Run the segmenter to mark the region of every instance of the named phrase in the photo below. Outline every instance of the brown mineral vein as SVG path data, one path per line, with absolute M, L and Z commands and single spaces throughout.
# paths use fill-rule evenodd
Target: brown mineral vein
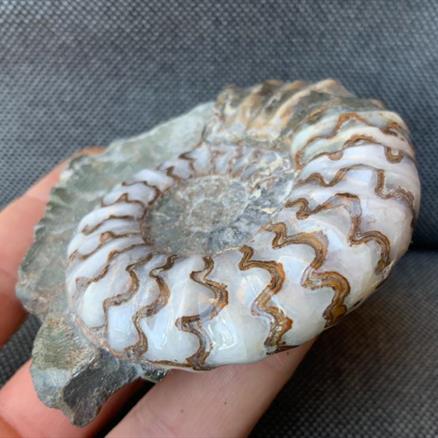
M 80 232 L 86 235 L 88 235 L 92 233 L 98 229 L 104 224 L 108 221 L 113 220 L 136 220 L 139 218 L 138 217 L 130 215 L 117 215 L 111 214 L 103 220 L 98 223 L 92 227 L 89 227 L 89 225 L 86 225 Z
M 137 181 L 130 181 L 132 182 L 124 181 L 121 185 L 127 187 L 138 184 L 141 184 L 145 186 L 150 189 L 154 190 L 154 195 L 151 201 L 148 202 L 148 206 L 155 202 L 162 193 L 160 189 L 156 186 L 144 180 L 139 180 Z
M 102 198 L 101 203 L 101 207 L 106 207 L 113 206 L 120 203 L 136 204 L 141 206 L 142 208 L 146 208 L 146 204 L 143 202 L 139 200 L 133 200 L 129 198 L 129 194 L 127 193 L 123 193 L 114 201 L 110 203 L 105 203 Z
M 178 158 L 182 159 L 187 161 L 190 168 L 192 174 L 196 174 L 196 170 L 194 165 L 195 159 L 191 156 L 192 150 L 191 150 L 180 154 Z
M 310 183 L 314 183 L 322 187 L 333 187 L 344 179 L 349 172 L 356 170 L 370 170 L 376 174 L 376 184 L 374 188 L 375 194 L 382 199 L 390 199 L 399 200 L 405 203 L 412 216 L 412 227 L 416 218 L 416 212 L 414 202 L 414 197 L 413 193 L 399 186 L 397 188 L 389 190 L 385 192 L 386 179 L 384 170 L 369 165 L 361 164 L 357 164 L 339 169 L 331 179 L 326 181 L 322 175 L 317 172 L 313 173 L 306 178 L 305 179 L 296 181 L 295 188 Z
M 406 139 L 409 135 L 409 134 L 406 129 L 402 127 L 399 123 L 395 121 L 391 121 L 383 128 L 381 128 L 382 132 L 385 134 L 393 135 L 397 136 L 402 139 L 406 140 Z
M 155 191 L 160 192 L 160 189 L 155 185 L 151 184 L 146 180 L 126 180 L 121 183 L 121 185 L 124 187 L 129 187 L 140 184 L 146 186 L 146 187 L 154 190 Z
M 166 175 L 171 178 L 175 180 L 174 181 L 178 182 L 182 180 L 183 178 L 178 175 L 174 173 L 175 167 L 176 166 L 171 166 L 165 169 L 167 174 Z
M 406 203 L 407 206 L 411 213 L 412 217 L 411 225 L 413 229 L 417 214 L 414 203 L 414 197 L 413 193 L 399 186 L 395 189 L 390 190 L 384 194 L 385 184 L 385 172 L 381 171 L 377 173 L 377 183 L 375 187 L 375 192 L 380 198 L 385 199 L 389 199 L 400 200 Z
M 321 103 L 314 109 L 304 117 L 300 121 L 294 130 L 297 132 L 301 126 L 316 124 L 318 120 L 322 120 L 323 117 L 326 117 L 326 113 L 334 108 L 343 108 L 346 104 L 342 102 L 343 97 L 338 97 L 332 96 L 332 98 L 326 101 Z M 374 99 L 366 99 L 369 105 L 374 105 L 373 108 L 359 110 L 362 112 L 366 112 L 385 111 L 385 107 L 382 102 Z M 343 111 L 347 111 L 344 108 Z
M 88 235 L 94 232 L 98 229 L 104 224 L 108 221 L 113 220 L 130 220 L 137 221 L 145 217 L 147 212 L 147 208 L 146 204 L 138 200 L 129 200 L 129 193 L 123 193 L 117 200 L 112 203 L 108 204 L 104 204 L 103 199 L 101 202 L 101 207 L 106 207 L 114 205 L 120 203 L 124 203 L 137 204 L 141 206 L 143 210 L 143 214 L 138 217 L 131 215 L 118 215 L 112 214 L 92 227 L 86 225 L 81 231 L 83 234 Z M 154 185 L 149 184 L 147 181 L 142 180 L 140 181 L 124 182 L 120 185 L 128 187 L 137 184 L 141 184 L 155 191 L 152 199 L 147 203 L 149 205 L 153 204 L 158 198 L 162 194 L 159 188 Z
M 395 149 L 388 146 L 382 143 L 376 141 L 372 136 L 361 134 L 356 134 L 351 137 L 343 144 L 342 148 L 336 151 L 332 152 L 321 152 L 312 157 L 312 160 L 316 159 L 323 156 L 327 156 L 334 161 L 339 160 L 343 157 L 345 150 L 350 148 L 363 146 L 363 145 L 368 143 L 372 146 L 378 146 L 383 148 L 386 160 L 391 163 L 397 163 L 401 162 L 403 158 L 414 159 L 409 155 L 404 152 L 405 151 Z
M 105 320 L 105 334 L 106 340 L 108 335 L 108 311 L 111 306 L 117 306 L 122 304 L 126 302 L 134 296 L 137 292 L 139 288 L 140 281 L 136 272 L 135 271 L 139 266 L 147 264 L 153 257 L 153 254 L 148 254 L 135 262 L 127 266 L 125 270 L 127 271 L 130 277 L 130 281 L 128 289 L 124 292 L 122 292 L 111 297 L 107 298 L 103 301 L 104 314 Z
M 106 231 L 99 235 L 99 244 L 91 251 L 85 254 L 81 253 L 77 250 L 69 255 L 68 260 L 70 262 L 76 259 L 85 260 L 96 253 L 109 242 L 116 239 L 120 239 L 135 236 L 141 236 L 141 233 L 137 231 L 121 233 L 121 234 L 114 233 L 113 231 Z
M 350 291 L 350 286 L 348 280 L 342 275 L 335 271 L 330 271 L 318 272 L 323 265 L 326 259 L 328 250 L 328 241 L 326 236 L 321 232 L 299 233 L 292 235 L 287 235 L 287 226 L 283 223 L 275 223 L 265 227 L 266 230 L 276 234 L 272 242 L 272 246 L 275 250 L 292 244 L 301 244 L 310 246 L 315 251 L 315 256 L 310 265 L 305 269 L 301 281 L 302 286 L 313 290 L 328 287 L 334 290 L 334 294 L 331 303 L 324 311 L 324 317 L 327 322 L 327 326 L 333 325 L 346 313 L 347 309 L 344 303 L 346 297 Z
M 148 347 L 147 339 L 140 325 L 142 319 L 157 314 L 168 302 L 170 295 L 170 290 L 167 284 L 160 275 L 161 272 L 170 270 L 173 266 L 177 257 L 176 255 L 172 255 L 167 258 L 165 263 L 152 269 L 149 273 L 149 277 L 154 279 L 159 289 L 159 293 L 157 297 L 152 303 L 142 307 L 138 310 L 137 310 L 132 318 L 133 322 L 139 337 L 139 341 L 132 347 L 128 347 L 128 350 L 134 353 L 137 357 L 143 354 L 147 351 Z
M 214 295 L 210 306 L 198 314 L 189 316 L 184 316 L 176 320 L 175 324 L 180 330 L 191 333 L 197 337 L 199 342 L 199 346 L 196 352 L 186 359 L 188 364 L 194 369 L 200 370 L 206 368 L 205 364 L 206 360 L 210 353 L 213 346 L 211 341 L 203 325 L 215 317 L 228 303 L 228 291 L 225 285 L 214 281 L 208 278 L 214 267 L 213 259 L 209 256 L 203 257 L 204 267 L 201 271 L 193 271 L 190 275 L 191 279 L 197 283 L 206 287 L 212 291 Z
M 262 269 L 268 272 L 271 277 L 270 281 L 263 290 L 256 298 L 252 305 L 251 310 L 254 315 L 267 317 L 271 320 L 269 334 L 264 343 L 267 347 L 276 349 L 280 348 L 283 335 L 292 327 L 293 321 L 285 315 L 282 309 L 270 304 L 271 298 L 281 290 L 285 279 L 285 274 L 282 264 L 272 261 L 256 260 L 252 259 L 254 251 L 251 247 L 245 245 L 239 249 L 243 256 L 239 263 L 239 269 L 244 270 L 248 270 L 254 268 Z
M 356 121 L 370 127 L 376 128 L 376 126 L 372 125 L 364 118 L 354 112 L 347 112 L 341 114 L 338 118 L 337 122 L 332 132 L 326 135 L 316 135 L 307 140 L 307 141 L 300 150 L 296 152 L 294 158 L 296 169 L 300 169 L 304 166 L 303 159 L 304 152 L 308 146 L 316 141 L 321 140 L 331 140 L 337 136 L 345 123 L 352 120 Z M 399 132 L 404 130 L 400 125 L 393 121 L 388 124 L 386 128 L 378 128 L 383 133 L 388 135 L 399 136 Z M 353 135 L 350 139 L 345 142 L 341 150 L 343 150 L 353 145 L 360 140 L 364 141 L 368 141 L 371 137 L 359 135 Z M 383 145 L 390 149 L 389 156 L 387 151 L 386 154 L 392 159 L 397 159 L 400 154 L 394 154 L 392 150 L 389 146 Z M 328 154 L 327 152 L 323 152 L 322 154 Z
M 76 288 L 75 297 L 82 292 L 83 293 L 88 286 L 92 283 L 100 280 L 106 276 L 110 267 L 112 261 L 120 255 L 129 251 L 136 248 L 144 246 L 143 244 L 134 244 L 128 247 L 111 251 L 108 255 L 104 265 L 98 274 L 90 278 L 88 277 L 80 277 L 76 278 Z
M 356 195 L 348 193 L 337 193 L 321 204 L 312 209 L 309 206 L 309 200 L 301 198 L 286 203 L 286 208 L 290 208 L 300 206 L 295 216 L 299 219 L 305 219 L 310 216 L 326 210 L 340 208 L 344 208 L 349 213 L 351 220 L 351 225 L 348 236 L 349 245 L 358 245 L 374 241 L 380 248 L 380 257 L 375 268 L 377 274 L 379 274 L 391 263 L 390 254 L 390 243 L 388 237 L 381 232 L 376 230 L 363 232 L 361 229 L 362 213 L 360 198 Z

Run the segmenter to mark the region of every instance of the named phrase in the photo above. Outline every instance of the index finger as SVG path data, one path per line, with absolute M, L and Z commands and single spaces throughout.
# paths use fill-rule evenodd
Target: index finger
M 7 206 L 0 214 L 0 337 L 0 346 L 4 344 L 20 325 L 25 316 L 25 311 L 15 294 L 15 286 L 17 279 L 17 270 L 26 252 L 33 242 L 33 228 L 43 215 L 51 190 L 58 181 L 66 162 L 60 164 L 33 186 L 22 196 Z M 96 154 L 103 149 L 95 147 L 82 150 L 80 154 Z
M 15 287 L 18 267 L 26 252 L 33 240 L 33 227 L 42 217 L 51 189 L 58 180 L 64 166 L 60 164 L 54 170 L 29 189 L 24 195 L 7 206 L 0 214 L 0 332 L 0 346 L 4 344 L 19 326 L 25 316 L 25 312 L 19 300 L 15 295 Z

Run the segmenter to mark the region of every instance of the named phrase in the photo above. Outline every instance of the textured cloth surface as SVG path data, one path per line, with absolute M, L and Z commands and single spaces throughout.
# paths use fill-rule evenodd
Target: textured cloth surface
M 337 78 L 360 96 L 381 98 L 388 106 L 401 114 L 411 128 L 423 179 L 423 208 L 414 239 L 416 245 L 438 245 L 438 232 L 432 219 L 438 216 L 438 204 L 433 201 L 438 188 L 438 175 L 435 171 L 438 161 L 438 89 L 436 75 L 438 68 L 438 1 L 411 1 L 364 0 L 340 1 L 266 1 L 257 3 L 246 1 L 120 1 L 96 0 L 57 1 L 3 0 L 0 4 L 0 158 L 1 205 L 20 194 L 32 181 L 78 147 L 94 144 L 105 145 L 113 139 L 138 133 L 203 101 L 211 100 L 226 83 L 250 85 L 268 78 L 317 80 L 328 77 Z
M 433 199 L 438 190 L 438 87 L 435 80 L 438 69 L 438 2 L 433 0 L 269 1 L 161 1 L 93 0 L 62 1 L 0 0 L 0 207 L 13 199 L 57 162 L 80 147 L 96 144 L 108 144 L 111 140 L 145 131 L 160 121 L 179 114 L 201 102 L 211 100 L 225 84 L 250 85 L 268 78 L 319 80 L 330 76 L 339 79 L 350 89 L 363 97 L 377 97 L 403 116 L 411 128 L 423 184 L 423 204 L 414 239 L 415 248 L 438 248 L 438 229 L 434 226 L 438 215 L 438 203 Z M 436 343 L 438 299 L 434 290 L 438 254 L 417 249 L 403 260 L 381 292 L 341 324 L 321 337 L 298 372 L 254 431 L 255 436 L 433 436 L 438 434 L 438 394 L 436 370 L 438 351 Z M 32 318 L 0 353 L 0 384 L 28 357 L 37 324 Z

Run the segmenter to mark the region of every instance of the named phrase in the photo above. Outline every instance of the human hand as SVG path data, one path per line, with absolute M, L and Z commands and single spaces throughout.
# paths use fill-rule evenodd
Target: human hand
M 175 370 L 147 392 L 127 415 L 110 431 L 109 436 L 119 437 L 160 436 L 182 436 L 186 437 L 207 436 L 244 436 L 248 434 L 282 387 L 290 377 L 310 347 L 311 341 L 295 349 L 276 354 L 256 364 L 246 365 L 224 366 L 204 373 L 191 373 Z M 0 437 L 85 437 L 94 435 L 104 428 L 137 390 L 140 383 L 135 382 L 119 391 L 110 398 L 94 421 L 83 429 L 73 426 L 61 411 L 46 407 L 37 397 L 30 375 L 30 363 L 26 362 L 0 391 Z M 23 196 L 10 204 L 0 214 L 0 346 L 4 345 L 8 339 L 19 327 L 26 315 L 24 309 L 15 295 L 15 286 L 18 266 L 33 240 L 33 228 L 42 216 L 52 187 L 57 181 L 64 165 L 60 165 L 26 192 Z

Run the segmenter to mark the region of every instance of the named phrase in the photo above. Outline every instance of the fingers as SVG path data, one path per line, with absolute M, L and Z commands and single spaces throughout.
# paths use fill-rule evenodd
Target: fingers
M 48 408 L 39 400 L 35 392 L 27 363 L 14 376 L 0 391 L 0 436 L 11 437 L 19 436 L 46 437 L 57 437 L 61 436 L 76 437 L 92 436 L 113 418 L 120 409 L 139 387 L 139 382 L 129 385 L 111 397 L 96 419 L 85 428 L 78 428 L 72 425 L 66 417 L 58 410 Z M 0 248 L 0 345 L 6 341 L 19 325 L 24 317 L 25 313 L 14 293 L 17 269 L 25 253 L 33 241 L 33 228 L 42 216 L 52 187 L 58 180 L 64 166 L 63 163 L 32 187 L 20 198 L 12 203 L 0 213 L 0 240 L 2 244 Z M 93 148 L 84 153 L 95 154 L 102 149 Z
M 123 437 L 154 436 L 242 436 L 248 434 L 254 425 L 292 374 L 310 347 L 310 342 L 299 348 L 275 355 L 257 364 L 223 367 L 204 373 L 192 373 L 176 371 L 159 383 L 145 396 L 113 431 L 110 435 Z M 121 408 L 140 387 L 140 382 L 129 385 L 112 396 L 94 421 L 84 428 L 74 427 L 59 410 L 47 408 L 39 399 L 35 393 L 27 362 L 0 391 L 0 436 L 11 437 L 16 436 L 81 438 L 95 435 L 114 417 Z
M 33 227 L 42 218 L 50 190 L 59 178 L 63 165 L 60 165 L 34 186 L 20 198 L 13 202 L 0 213 L 0 249 L 0 346 L 4 344 L 10 336 L 19 326 L 23 320 L 25 315 L 24 309 L 15 295 L 15 285 L 17 278 L 17 269 L 33 240 Z
M 42 437 L 48 438 L 52 437 L 57 438 L 61 437 L 75 438 L 95 436 L 98 431 L 115 416 L 121 408 L 138 389 L 141 383 L 136 382 L 124 388 L 112 396 L 94 421 L 84 428 L 74 427 L 61 411 L 46 407 L 38 398 L 33 386 L 30 373 L 30 362 L 21 367 L 13 377 L 0 391 L 0 437 L 12 437 L 17 436 L 37 438 Z
M 240 436 L 248 433 L 298 365 L 311 343 L 293 350 L 275 355 L 257 364 L 242 366 L 228 366 L 200 374 L 174 371 L 147 394 L 112 432 L 113 436 L 166 436 L 170 435 L 193 436 Z M 93 423 L 82 429 L 72 426 L 69 421 L 60 411 L 48 408 L 40 402 L 34 390 L 27 363 L 0 391 L 0 436 L 17 434 L 23 436 L 56 436 L 80 437 L 93 435 L 109 420 L 126 401 L 134 390 L 132 384 L 113 396 Z M 0 344 L 4 342 L 20 323 L 24 313 L 14 295 L 14 286 L 18 265 L 33 239 L 33 226 L 42 216 L 50 190 L 59 177 L 60 167 L 31 189 L 21 198 L 13 203 L 0 214 L 0 241 L 5 244 L 0 249 Z
M 16 332 L 24 320 L 26 314 L 22 305 L 12 294 L 6 292 L 4 293 L 0 291 L 0 347 L 2 347 L 9 339 L 11 335 Z M 0 290 L 10 291 L 12 287 L 13 291 L 15 284 L 15 279 L 11 278 L 4 273 L 0 272 Z
M 52 188 L 57 182 L 66 163 L 59 165 L 51 172 L 30 188 L 24 195 L 7 206 L 0 214 L 0 337 L 0 346 L 4 344 L 20 325 L 25 317 L 25 312 L 21 304 L 15 295 L 15 286 L 17 279 L 17 269 L 33 240 L 33 230 L 35 225 L 42 217 Z M 94 147 L 80 151 L 80 154 L 87 154 L 92 155 L 100 152 L 102 148 Z
M 245 436 L 249 433 L 257 421 L 292 374 L 310 347 L 311 341 L 295 349 L 274 355 L 263 361 L 256 364 L 235 366 L 227 366 L 203 373 L 190 373 L 182 371 L 175 371 L 149 391 L 109 435 L 113 437 L 164 436 L 217 437 Z

